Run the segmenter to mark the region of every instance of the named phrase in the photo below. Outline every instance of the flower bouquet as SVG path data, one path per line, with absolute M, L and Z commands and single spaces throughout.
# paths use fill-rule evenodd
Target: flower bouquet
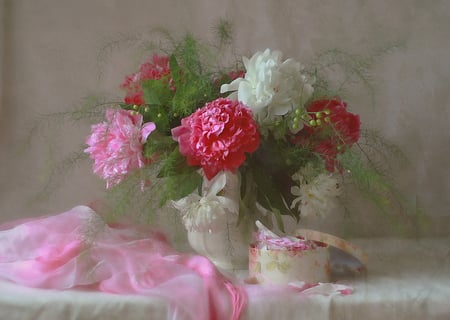
M 306 67 L 292 58 L 285 59 L 280 51 L 267 49 L 253 53 L 250 57 L 238 58 L 225 67 L 221 67 L 220 53 L 198 41 L 190 34 L 168 48 L 161 48 L 139 67 L 138 71 L 126 77 L 121 86 L 124 91 L 123 101 L 107 108 L 104 121 L 92 126 L 85 151 L 93 161 L 93 172 L 106 181 L 106 188 L 114 191 L 131 184 L 141 191 L 125 192 L 126 196 L 133 195 L 146 200 L 147 206 L 174 206 L 181 214 L 188 231 L 216 233 L 235 229 L 244 234 L 238 226 L 251 225 L 258 219 L 271 227 L 273 222 L 280 230 L 284 230 L 285 216 L 291 216 L 298 222 L 300 218 L 309 215 L 325 216 L 334 209 L 346 186 L 352 183 L 371 197 L 381 207 L 386 208 L 387 195 L 392 190 L 363 149 L 371 143 L 360 144 L 361 139 L 366 137 L 358 115 L 350 111 L 346 103 L 316 66 Z

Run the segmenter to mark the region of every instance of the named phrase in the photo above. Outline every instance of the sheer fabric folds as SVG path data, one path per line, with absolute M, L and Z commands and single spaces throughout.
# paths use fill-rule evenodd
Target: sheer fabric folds
M 78 206 L 66 212 L 56 215 L 14 222 L 0 226 L 0 278 L 27 286 L 39 288 L 97 290 L 110 293 L 121 294 L 155 295 L 169 299 L 172 319 L 238 319 L 246 304 L 247 297 L 244 289 L 234 284 L 218 271 L 206 257 L 178 253 L 170 246 L 162 234 L 154 230 L 120 225 L 113 226 L 105 224 L 93 210 L 85 206 Z

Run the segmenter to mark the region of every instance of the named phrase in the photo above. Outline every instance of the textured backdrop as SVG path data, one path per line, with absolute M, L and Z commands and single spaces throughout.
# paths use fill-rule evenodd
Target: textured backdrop
M 367 91 L 355 90 L 348 98 L 350 110 L 361 114 L 364 126 L 379 129 L 385 136 L 401 146 L 411 162 L 394 168 L 401 189 L 424 207 L 432 222 L 429 228 L 417 227 L 420 234 L 448 234 L 450 229 L 450 166 L 449 162 L 450 66 L 450 1 L 390 0 L 244 0 L 227 1 L 209 0 L 186 1 L 178 0 L 127 0 L 39 0 L 0 0 L 0 222 L 16 218 L 54 213 L 100 198 L 104 184 L 91 174 L 89 162 L 81 163 L 70 172 L 61 176 L 61 183 L 48 199 L 31 201 L 44 184 L 46 177 L 54 168 L 54 162 L 80 147 L 89 131 L 89 126 L 67 122 L 50 125 L 33 132 L 32 139 L 28 139 L 33 120 L 41 114 L 67 111 L 77 105 L 89 93 L 119 94 L 118 87 L 124 76 L 134 71 L 138 61 L 124 41 L 106 56 L 98 57 L 105 43 L 144 33 L 154 27 L 163 26 L 176 33 L 191 31 L 205 38 L 211 36 L 211 28 L 220 17 L 234 22 L 236 50 L 246 54 L 269 47 L 283 51 L 286 57 L 293 57 L 305 63 L 321 50 L 335 48 L 358 54 L 366 54 L 390 44 L 400 44 L 398 48 L 380 58 L 372 70 L 376 85 L 375 105 L 371 104 Z M 362 204 L 350 225 L 352 234 L 367 236 L 389 234 L 394 232 Z M 339 217 L 320 223 L 326 229 L 343 234 L 348 226 Z

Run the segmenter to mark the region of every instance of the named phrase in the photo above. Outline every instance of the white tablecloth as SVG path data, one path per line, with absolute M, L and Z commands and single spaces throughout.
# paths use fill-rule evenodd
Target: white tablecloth
M 345 282 L 353 286 L 355 293 L 345 296 L 338 295 L 328 296 L 304 296 L 300 294 L 270 295 L 261 287 L 257 295 L 249 294 L 249 300 L 243 319 L 274 319 L 278 320 L 307 319 L 369 319 L 450 319 L 450 238 L 413 240 L 397 239 L 363 239 L 353 240 L 368 252 L 370 261 L 367 273 L 354 277 L 346 277 Z M 167 319 L 168 307 L 166 301 L 156 297 L 124 296 L 95 292 L 43 290 L 23 287 L 8 282 L 0 282 L 0 320 L 52 320 L 93 319 L 97 320 L 134 319 Z

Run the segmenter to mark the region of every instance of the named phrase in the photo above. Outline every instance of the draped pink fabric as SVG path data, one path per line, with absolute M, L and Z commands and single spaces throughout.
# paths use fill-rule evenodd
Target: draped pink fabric
M 24 220 L 6 224 L 0 226 L 0 278 L 27 286 L 41 288 L 64 289 L 79 288 L 121 294 L 155 295 L 167 298 L 170 303 L 173 319 L 237 319 L 245 306 L 247 298 L 244 289 L 234 284 L 218 271 L 212 263 L 204 257 L 177 253 L 168 243 L 161 233 L 140 227 L 114 226 L 106 225 L 93 210 L 85 206 L 79 206 L 61 214 L 35 219 Z

